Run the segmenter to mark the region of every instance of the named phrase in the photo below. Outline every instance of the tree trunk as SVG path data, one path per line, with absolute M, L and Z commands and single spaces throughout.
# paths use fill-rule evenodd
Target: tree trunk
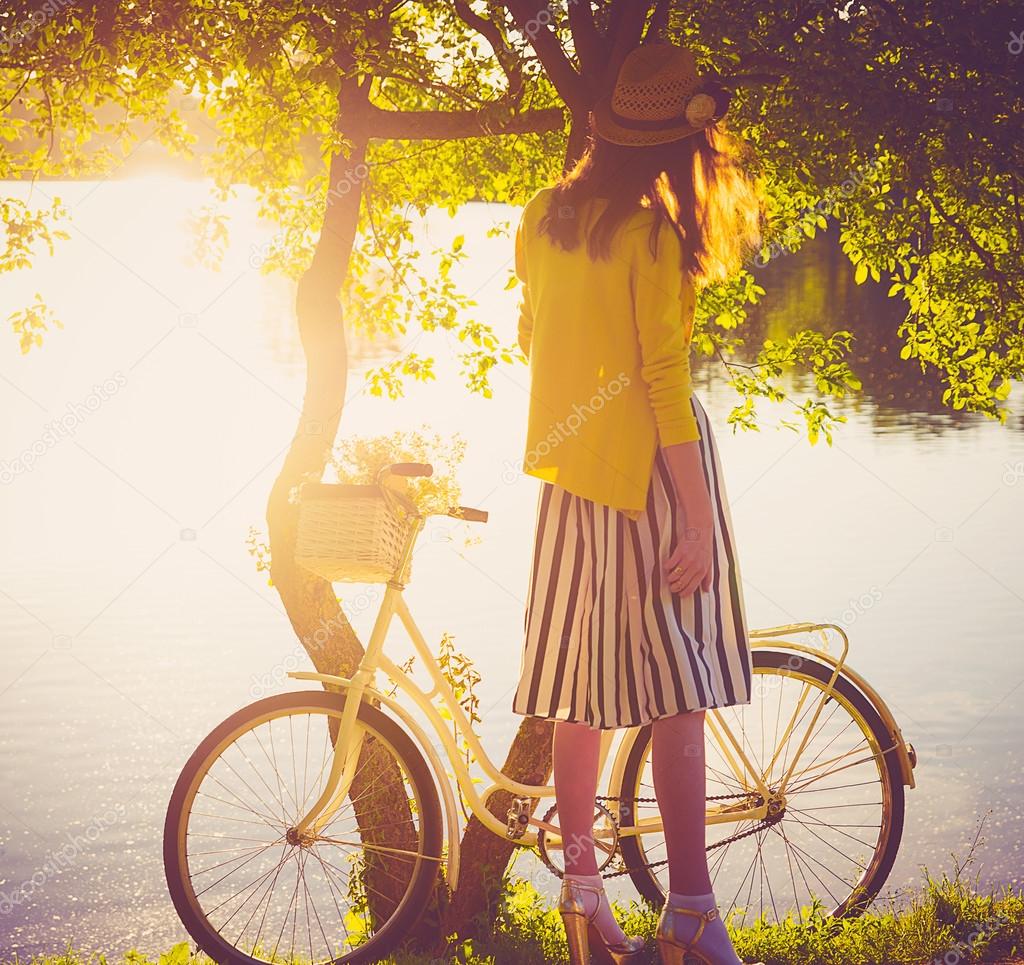
M 311 265 L 298 284 L 296 307 L 299 332 L 307 365 L 306 389 L 298 427 L 270 495 L 267 512 L 271 557 L 271 577 L 295 631 L 318 671 L 348 676 L 353 673 L 365 652 L 338 602 L 332 584 L 295 564 L 298 506 L 290 497 L 303 481 L 320 479 L 328 462 L 341 417 L 347 383 L 348 357 L 339 293 L 346 274 L 356 232 L 361 199 L 360 178 L 352 176 L 365 162 L 368 136 L 358 134 L 347 157 L 339 153 L 331 160 L 330 187 L 345 183 L 356 187 L 348 191 L 328 190 L 326 215 Z M 365 744 L 350 797 L 363 840 L 384 843 L 384 828 L 389 846 L 411 848 L 415 846 L 415 828 L 406 795 L 385 792 L 387 788 L 403 788 L 401 774 L 381 744 Z M 362 876 L 372 919 L 387 920 L 403 895 L 409 874 L 408 859 L 381 852 L 368 852 Z M 339 113 L 349 124 L 366 97 L 356 82 L 346 81 L 339 99 Z

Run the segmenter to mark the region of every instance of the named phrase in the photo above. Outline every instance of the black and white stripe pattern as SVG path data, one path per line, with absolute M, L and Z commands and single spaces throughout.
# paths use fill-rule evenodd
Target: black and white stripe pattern
M 602 729 L 643 725 L 653 719 L 692 710 L 750 702 L 751 659 L 739 568 L 717 446 L 706 412 L 694 394 L 692 404 L 700 428 L 702 461 L 715 515 L 714 555 L 711 588 L 682 598 L 669 589 L 662 566 L 673 545 L 677 510 L 672 478 L 660 448 L 656 454 L 646 508 L 638 521 L 546 482 L 541 489 L 525 627 L 526 634 L 520 681 L 512 703 L 515 714 L 583 722 Z

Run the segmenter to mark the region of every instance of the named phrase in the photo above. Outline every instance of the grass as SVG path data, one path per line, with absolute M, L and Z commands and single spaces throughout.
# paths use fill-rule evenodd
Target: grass
M 826 917 L 820 908 L 805 908 L 799 921 L 790 920 L 781 925 L 760 924 L 733 931 L 737 950 L 746 961 L 763 961 L 771 965 L 968 965 L 975 962 L 1024 964 L 1024 893 L 1007 889 L 998 894 L 979 895 L 966 881 L 944 877 L 936 879 L 927 878 L 923 890 L 899 907 L 876 909 L 855 920 L 836 922 Z M 464 965 L 543 965 L 567 962 L 563 929 L 557 913 L 529 883 L 515 880 L 507 891 L 492 936 L 462 945 L 448 960 L 403 954 L 388 961 L 393 965 L 435 965 L 440 962 Z M 10 961 L 3 965 L 147 965 L 186 965 L 209 962 L 204 956 L 194 957 L 184 942 L 153 960 L 133 951 L 118 959 L 82 956 L 70 950 L 62 954 Z M 652 939 L 658 913 L 644 904 L 631 901 L 628 907 L 618 906 L 619 919 L 626 931 Z M 657 954 L 651 941 L 644 965 L 658 963 Z

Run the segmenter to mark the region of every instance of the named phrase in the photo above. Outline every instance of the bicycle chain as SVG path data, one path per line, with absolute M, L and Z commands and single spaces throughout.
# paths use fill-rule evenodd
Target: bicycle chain
M 757 833 L 777 823 L 777 819 L 764 819 L 756 825 L 746 831 L 729 836 L 707 847 L 706 851 L 712 851 L 719 848 Z M 629 867 L 602 875 L 603 878 L 612 878 L 624 875 L 640 868 L 646 868 L 653 869 L 668 864 L 668 859 L 655 862 L 645 862 L 639 866 Z M 595 800 L 602 801 L 628 801 L 634 803 L 657 803 L 657 798 L 610 796 L 598 795 Z M 752 797 L 748 794 L 724 794 L 707 796 L 706 800 L 725 800 Z

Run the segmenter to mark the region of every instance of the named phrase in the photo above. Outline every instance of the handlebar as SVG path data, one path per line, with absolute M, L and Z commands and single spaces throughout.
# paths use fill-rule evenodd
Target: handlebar
M 448 515 L 452 517 L 470 522 L 475 522 L 486 523 L 488 520 L 488 512 L 463 506 L 458 506 L 449 510 Z
M 388 476 L 395 476 L 411 478 L 416 477 L 431 477 L 434 471 L 431 464 L 407 462 L 405 463 L 397 463 L 386 466 L 380 470 L 377 476 L 377 482 L 380 486 Z M 457 506 L 449 509 L 447 515 L 464 521 L 486 523 L 488 519 L 488 512 L 464 506 Z

